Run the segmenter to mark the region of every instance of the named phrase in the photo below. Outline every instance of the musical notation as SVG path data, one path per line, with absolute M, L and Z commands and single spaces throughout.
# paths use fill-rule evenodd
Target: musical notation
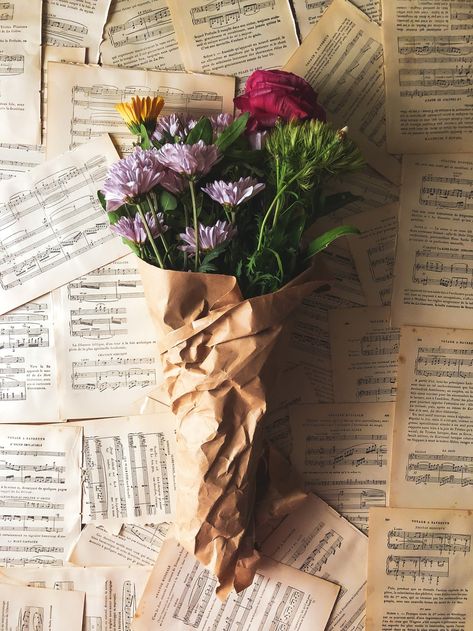
M 96 198 L 96 190 L 105 176 L 107 168 L 107 159 L 98 155 L 85 161 L 83 166 L 68 166 L 59 171 L 35 181 L 29 190 L 13 194 L 6 203 L 0 204 L 0 287 L 6 291 L 32 281 L 37 277 L 115 238 L 109 229 L 105 214 Z
M 387 241 L 381 245 L 370 247 L 367 250 L 368 261 L 372 279 L 376 283 L 385 282 L 393 279 L 395 238 L 391 240 Z
M 370 507 L 386 507 L 386 492 L 382 489 L 372 488 L 366 487 L 353 487 L 347 486 L 347 488 L 341 489 L 324 490 L 319 494 L 329 505 L 333 506 L 342 513 L 348 513 L 357 512 L 362 510 L 368 512 Z
M 13 20 L 15 12 L 15 4 L 12 2 L 0 2 L 0 21 L 9 21 Z
M 465 380 L 473 378 L 473 351 L 469 349 L 448 348 L 447 347 L 419 347 L 416 357 L 414 371 L 416 375 L 423 376 L 429 376 L 453 378 L 455 377 Z
M 144 298 L 144 294 L 141 281 L 136 279 L 131 280 L 121 279 L 113 281 L 80 280 L 68 284 L 68 297 L 70 301 L 93 302 L 107 302 L 133 298 Z M 97 306 L 97 313 L 104 313 L 105 307 L 102 307 L 102 312 Z
M 86 142 L 105 133 L 112 133 L 122 152 L 130 152 L 134 149 L 129 139 L 129 132 L 115 108 L 116 103 L 129 100 L 134 96 L 146 97 L 161 96 L 165 99 L 165 105 L 162 111 L 163 115 L 172 113 L 176 111 L 186 113 L 197 119 L 203 115 L 216 114 L 223 112 L 223 97 L 215 92 L 207 91 L 194 91 L 187 93 L 176 88 L 170 88 L 164 85 L 156 90 L 147 89 L 139 86 L 121 87 L 102 85 L 95 85 L 88 87 L 76 85 L 72 90 L 72 122 L 70 130 L 70 148 Z
M 473 195 L 471 188 L 473 181 L 467 178 L 447 177 L 441 176 L 427 175 L 422 177 L 419 201 L 420 205 L 427 206 L 445 208 L 473 209 Z
M 395 576 L 397 578 L 404 578 L 409 577 L 414 579 L 414 582 L 418 577 L 422 580 L 444 578 L 449 576 L 449 559 L 444 557 L 416 556 L 396 556 L 392 555 L 387 558 L 386 565 L 386 574 Z
M 386 333 L 375 333 L 364 335 L 360 341 L 360 352 L 362 356 L 396 355 L 399 351 L 400 335 L 400 330 L 394 330 Z
M 214 0 L 206 4 L 194 7 L 190 11 L 193 25 L 208 24 L 210 28 L 218 28 L 227 26 L 239 22 L 242 17 L 255 15 L 265 9 L 275 9 L 275 0 L 261 0 L 257 1 L 251 0 Z
M 157 433 L 150 435 L 129 433 L 128 438 L 128 445 L 130 457 L 130 464 L 134 509 L 134 516 L 140 516 L 147 515 L 152 516 L 157 514 L 159 508 L 167 514 L 171 514 L 171 506 L 170 483 L 167 459 L 169 451 L 165 435 L 161 433 Z M 160 476 L 160 507 L 151 498 L 150 481 L 148 471 L 151 465 L 151 460 L 153 460 Z M 154 456 L 151 456 L 151 448 L 153 444 Z
M 368 402 L 372 401 L 374 402 L 391 401 L 395 400 L 397 393 L 397 388 L 393 386 L 391 387 L 386 387 L 364 388 L 357 389 L 356 394 L 357 400 L 364 402 Z
M 175 606 L 173 614 L 174 619 L 183 621 L 187 625 L 194 628 L 198 628 L 209 603 L 213 595 L 216 584 L 216 579 L 208 570 L 202 569 L 199 563 L 195 562 L 187 576 L 185 582 L 185 586 Z
M 0 515 L 0 531 L 6 531 L 10 532 L 15 531 L 40 532 L 51 532 L 58 533 L 63 531 L 62 521 L 63 523 L 65 518 L 58 514 L 53 516 L 47 515 L 34 515 L 12 514 L 6 514 L 4 513 Z
M 101 339 L 107 339 L 121 335 L 125 335 L 129 332 L 126 327 L 127 321 L 125 308 L 107 308 L 103 307 L 101 310 L 91 309 L 79 309 L 70 311 L 70 336 L 75 337 Z
M 413 36 L 402 36 L 398 37 L 398 51 L 400 55 L 412 55 L 422 57 L 433 55 L 438 55 L 451 59 L 457 56 L 471 56 L 473 53 L 473 38 L 469 35 L 442 36 L 422 35 L 415 35 Z
M 451 485 L 458 485 L 464 487 L 473 485 L 473 456 L 469 456 L 448 454 L 425 454 L 409 453 L 406 468 L 405 478 L 407 482 L 413 482 L 416 484 L 436 484 L 440 486 Z
M 406 531 L 402 529 L 395 529 L 388 532 L 387 548 L 398 550 L 437 550 L 441 553 L 448 553 L 446 554 L 461 552 L 465 554 L 471 551 L 471 535 L 430 531 Z
M 334 556 L 341 547 L 343 543 L 343 537 L 338 533 L 330 528 L 320 540 L 307 557 L 302 565 L 299 569 L 310 574 L 316 575 L 321 571 L 331 557 Z M 301 546 L 301 547 L 305 547 L 306 543 L 305 540 Z
M 24 55 L 12 55 L 0 54 L 0 76 L 9 76 L 20 75 L 24 73 L 25 69 L 25 60 Z
M 104 361 L 98 365 L 105 366 L 101 370 L 88 370 L 89 366 L 97 365 L 95 361 L 89 364 L 85 361 L 72 363 L 72 390 L 94 390 L 103 391 L 108 389 L 115 390 L 122 388 L 126 389 L 139 388 L 145 388 L 156 383 L 156 370 L 154 366 L 155 360 L 153 357 L 143 357 L 141 358 L 122 360 L 127 363 L 123 365 L 135 364 L 134 367 L 119 369 L 117 368 L 111 369 L 105 367 L 110 365 L 114 360 Z M 154 365 L 150 368 L 142 367 L 142 365 Z
M 115 48 L 130 44 L 138 45 L 158 40 L 165 37 L 174 32 L 174 28 L 171 19 L 170 12 L 168 6 L 157 10 L 148 11 L 128 20 L 124 23 L 112 26 L 108 30 L 108 35 L 112 44 Z
M 46 38 L 46 43 L 55 46 L 69 46 L 77 47 L 83 45 L 89 29 L 83 24 L 73 21 L 61 18 L 57 19 L 53 17 L 47 16 L 44 23 L 44 35 Z
M 469 2 L 449 2 L 450 24 L 450 29 L 454 31 L 457 30 L 469 30 L 471 27 L 471 22 L 473 19 L 473 8 Z
M 429 87 L 448 88 L 448 94 L 456 94 L 455 87 L 473 86 L 473 69 L 472 65 L 462 66 L 458 64 L 454 67 L 426 68 L 401 68 L 399 72 L 399 85 L 403 87 L 409 87 L 409 86 L 429 88 Z
M 473 253 L 435 250 L 428 248 L 424 248 L 415 252 L 415 258 L 413 266 L 412 277 L 413 282 L 417 284 L 442 287 L 457 290 L 467 290 L 473 287 Z
M 167 535 L 168 529 L 168 523 L 161 523 L 154 526 L 143 526 L 135 524 L 124 524 L 120 532 L 120 536 L 144 544 L 149 548 L 158 553 Z
M 387 448 L 385 444 L 369 443 L 362 443 L 347 447 L 340 447 L 334 446 L 330 448 L 322 447 L 309 447 L 306 451 L 305 464 L 314 467 L 327 467 L 331 466 L 336 467 L 342 465 L 350 465 L 355 467 L 366 466 L 377 466 L 381 467 L 387 465 Z
M 327 4 L 327 0 L 305 0 L 305 5 L 307 10 L 309 11 L 316 10 L 324 8 Z

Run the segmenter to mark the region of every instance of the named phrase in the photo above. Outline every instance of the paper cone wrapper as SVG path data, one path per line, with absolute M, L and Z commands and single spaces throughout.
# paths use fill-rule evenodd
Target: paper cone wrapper
M 163 270 L 140 261 L 140 270 L 147 302 L 158 334 L 158 343 L 164 378 L 163 386 L 177 420 L 176 480 L 177 500 L 174 535 L 183 546 L 215 574 L 219 583 L 217 594 L 224 599 L 232 589 L 240 591 L 252 583 L 259 556 L 254 546 L 256 524 L 293 508 L 303 495 L 290 473 L 286 475 L 284 461 L 273 451 L 265 450 L 261 423 L 266 407 L 265 385 L 269 386 L 275 373 L 273 363 L 268 359 L 285 322 L 305 297 L 325 285 L 324 281 L 316 279 L 313 269 L 307 270 L 278 292 L 243 300 L 235 277 Z M 269 472 L 274 483 L 270 489 L 263 480 Z M 256 504 L 261 489 L 266 490 L 263 498 Z

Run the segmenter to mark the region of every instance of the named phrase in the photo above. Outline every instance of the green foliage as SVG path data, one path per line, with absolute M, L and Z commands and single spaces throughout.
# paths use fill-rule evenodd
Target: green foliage
M 201 140 L 203 140 L 207 144 L 212 144 L 213 132 L 212 124 L 208 118 L 202 117 L 199 121 L 191 130 L 187 136 L 186 140 L 186 144 L 195 144 Z
M 159 195 L 159 199 L 160 207 L 164 213 L 172 211 L 176 209 L 178 205 L 178 201 L 175 196 L 166 190 L 161 190 Z
M 339 238 L 351 234 L 360 234 L 360 231 L 356 227 L 345 225 L 343 225 L 330 230 L 319 236 L 310 242 L 307 248 L 306 254 L 306 258 L 310 258 L 330 245 L 334 241 Z
M 245 130 L 249 116 L 249 113 L 244 113 L 236 119 L 217 137 L 215 144 L 223 154 L 225 152 L 241 137 Z

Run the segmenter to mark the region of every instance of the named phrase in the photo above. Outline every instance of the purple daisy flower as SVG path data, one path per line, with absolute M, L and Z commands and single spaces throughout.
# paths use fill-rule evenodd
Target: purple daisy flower
M 227 242 L 234 238 L 237 232 L 236 227 L 226 221 L 219 221 L 213 226 L 205 226 L 200 223 L 198 228 L 199 242 L 199 249 L 204 252 L 215 249 L 217 246 Z M 191 254 L 195 254 L 196 250 L 195 229 L 187 226 L 185 233 L 178 234 L 181 240 L 185 242 L 185 245 L 178 246 L 180 250 Z
M 241 178 L 236 182 L 232 182 L 216 181 L 202 188 L 213 200 L 222 205 L 234 208 L 244 202 L 249 200 L 265 188 L 265 184 L 259 182 L 250 176 L 245 178 Z
M 196 143 L 191 145 L 185 144 L 173 144 L 169 143 L 162 146 L 157 152 L 161 164 L 177 173 L 193 179 L 206 175 L 217 162 L 221 159 L 222 155 L 216 146 L 212 145 L 206 145 L 201 139 Z
M 152 137 L 159 142 L 162 142 L 170 138 L 178 138 L 182 140 L 186 137 L 190 130 L 197 124 L 197 120 L 184 113 L 173 113 L 171 115 L 160 117 L 157 122 L 155 130 Z
M 165 169 L 163 177 L 160 181 L 160 185 L 165 189 L 170 192 L 176 195 L 180 195 L 188 189 L 189 183 L 187 179 L 180 175 L 169 169 Z
M 211 115 L 209 119 L 212 125 L 213 131 L 215 136 L 219 135 L 228 127 L 232 124 L 234 120 L 234 115 L 227 113 L 221 113 L 217 115 Z
M 161 180 L 164 169 L 158 158 L 158 153 L 155 149 L 145 150 L 137 147 L 132 154 L 112 165 L 109 170 L 102 189 L 106 202 L 106 208 L 108 212 L 113 211 L 120 207 L 125 203 L 133 203 L 135 199 L 153 189 Z
M 141 216 L 137 213 L 134 218 L 122 217 L 114 224 L 109 228 L 117 235 L 137 244 L 142 244 L 147 240 L 147 236 Z M 153 238 L 155 238 L 166 231 L 169 227 L 164 224 L 164 217 L 163 213 L 157 213 L 157 223 L 151 212 L 146 212 L 145 218 Z

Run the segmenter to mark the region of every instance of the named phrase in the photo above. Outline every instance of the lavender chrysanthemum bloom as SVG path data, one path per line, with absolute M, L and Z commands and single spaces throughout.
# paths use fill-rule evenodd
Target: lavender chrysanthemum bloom
M 252 150 L 261 150 L 264 146 L 268 132 L 266 131 L 262 131 L 258 132 L 253 132 L 248 134 L 247 138 L 249 143 Z
M 224 130 L 232 124 L 234 120 L 234 116 L 229 113 L 221 113 L 217 115 L 210 115 L 210 122 L 211 122 L 214 134 L 216 136 L 220 135 Z
M 171 193 L 176 195 L 180 195 L 188 189 L 189 183 L 187 179 L 181 175 L 180 175 L 169 169 L 166 169 L 162 178 L 160 181 L 160 185 L 165 189 Z
M 197 124 L 197 120 L 184 113 L 173 113 L 171 115 L 160 117 L 157 122 L 153 137 L 157 142 L 162 142 L 170 138 L 178 138 L 182 140 L 186 137 L 190 130 Z
M 106 199 L 106 208 L 108 212 L 113 211 L 127 203 L 133 203 L 137 198 L 153 189 L 161 180 L 164 169 L 158 158 L 158 153 L 156 149 L 143 150 L 138 146 L 132 154 L 112 165 L 109 170 L 101 191 Z
M 244 202 L 249 200 L 265 188 L 265 184 L 259 182 L 250 176 L 245 178 L 241 178 L 236 182 L 232 182 L 216 181 L 202 188 L 212 199 L 223 206 L 227 206 L 234 208 Z
M 218 246 L 231 240 L 236 235 L 237 231 L 235 226 L 228 222 L 218 220 L 214 226 L 205 226 L 200 223 L 198 227 L 199 243 L 199 250 L 202 252 L 213 250 Z M 195 230 L 191 227 L 187 227 L 185 233 L 179 234 L 180 239 L 185 242 L 185 245 L 178 246 L 179 249 L 190 254 L 195 254 L 196 250 Z
M 122 217 L 114 224 L 110 226 L 112 232 L 136 244 L 141 244 L 146 241 L 147 236 L 141 216 L 137 213 L 134 218 Z M 153 238 L 155 238 L 166 231 L 169 227 L 164 224 L 164 217 L 163 213 L 157 213 L 157 222 L 151 212 L 146 212 L 145 218 Z
M 157 152 L 161 164 L 179 174 L 187 176 L 191 180 L 208 174 L 212 167 L 220 160 L 222 156 L 218 148 L 214 145 L 206 145 L 201 139 L 196 143 L 191 145 L 185 144 L 173 144 L 169 143 L 162 146 Z

